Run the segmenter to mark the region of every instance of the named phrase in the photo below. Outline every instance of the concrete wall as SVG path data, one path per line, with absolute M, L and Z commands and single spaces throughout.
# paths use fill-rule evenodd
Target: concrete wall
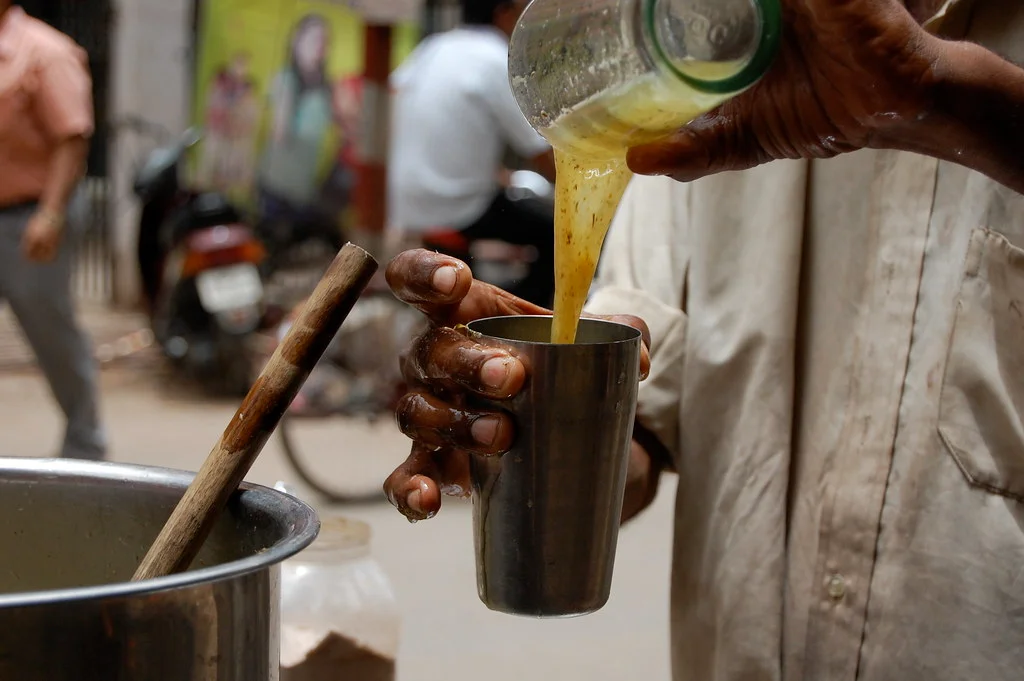
M 111 123 L 116 126 L 128 117 L 141 119 L 161 126 L 173 134 L 180 133 L 189 124 L 192 80 L 192 0 L 116 0 L 113 33 Z M 138 206 L 131 192 L 131 177 L 139 157 L 156 144 L 156 140 L 126 126 L 119 126 L 112 137 L 111 166 L 114 182 L 114 195 L 111 215 L 116 264 L 114 285 L 115 301 L 120 305 L 131 305 L 138 301 L 139 288 L 135 263 Z

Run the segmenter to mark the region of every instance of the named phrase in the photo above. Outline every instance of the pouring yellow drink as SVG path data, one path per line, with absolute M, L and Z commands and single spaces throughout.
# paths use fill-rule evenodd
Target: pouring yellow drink
M 700 92 L 679 82 L 667 82 L 655 73 L 584 103 L 555 121 L 544 133 L 555 150 L 556 168 L 555 243 L 555 300 L 551 342 L 556 343 L 574 343 L 579 319 L 593 279 L 608 228 L 631 176 L 624 159 L 628 148 L 660 139 L 727 99 L 725 95 Z M 732 64 L 715 63 L 706 65 L 724 73 L 736 69 Z

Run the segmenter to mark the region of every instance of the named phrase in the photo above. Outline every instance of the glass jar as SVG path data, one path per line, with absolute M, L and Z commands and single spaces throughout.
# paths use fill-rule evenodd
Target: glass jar
M 556 147 L 591 157 L 621 156 L 629 146 L 650 142 L 669 133 L 755 83 L 770 66 L 778 47 L 781 18 L 779 0 L 534 0 L 523 13 L 510 40 L 509 71 L 512 90 L 527 120 Z
M 400 629 L 400 617 L 392 587 L 386 575 L 370 553 L 371 528 L 365 523 L 340 517 L 323 518 L 319 536 L 309 548 L 283 564 L 281 576 L 281 681 L 394 681 Z

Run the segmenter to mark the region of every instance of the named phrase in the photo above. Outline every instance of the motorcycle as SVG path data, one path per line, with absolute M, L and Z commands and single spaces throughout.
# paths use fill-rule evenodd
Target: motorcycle
M 515 294 L 519 293 L 518 283 L 526 278 L 537 257 L 536 248 L 528 245 L 519 245 L 497 239 L 482 239 L 470 240 L 458 230 L 442 226 L 424 231 L 419 237 L 419 243 L 408 243 L 410 247 L 422 247 L 452 256 L 471 264 L 475 278 L 507 290 Z M 554 206 L 554 185 L 543 176 L 531 170 L 516 170 L 509 174 L 505 195 L 512 202 L 529 202 L 538 211 L 551 215 L 553 224 Z
M 213 391 L 237 396 L 246 394 L 252 379 L 252 365 L 248 343 L 249 336 L 259 328 L 263 314 L 263 288 L 259 269 L 266 256 L 265 249 L 228 199 L 220 193 L 183 187 L 181 165 L 186 153 L 202 139 L 198 132 L 190 129 L 176 142 L 148 153 L 136 174 L 132 190 L 143 204 L 139 224 L 138 263 L 153 332 L 167 359 Z

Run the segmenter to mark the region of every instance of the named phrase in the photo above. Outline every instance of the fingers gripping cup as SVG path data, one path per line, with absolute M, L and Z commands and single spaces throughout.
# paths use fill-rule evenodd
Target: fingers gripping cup
M 468 326 L 474 341 L 511 350 L 527 366 L 528 378 L 523 390 L 510 401 L 481 401 L 478 406 L 510 412 L 517 424 L 514 446 L 501 457 L 472 456 L 471 465 L 478 592 L 482 601 L 494 611 L 541 617 L 575 616 L 596 611 L 608 601 L 638 392 L 642 334 L 632 327 L 600 320 L 581 319 L 576 344 L 550 344 L 551 317 L 502 317 L 475 321 Z

